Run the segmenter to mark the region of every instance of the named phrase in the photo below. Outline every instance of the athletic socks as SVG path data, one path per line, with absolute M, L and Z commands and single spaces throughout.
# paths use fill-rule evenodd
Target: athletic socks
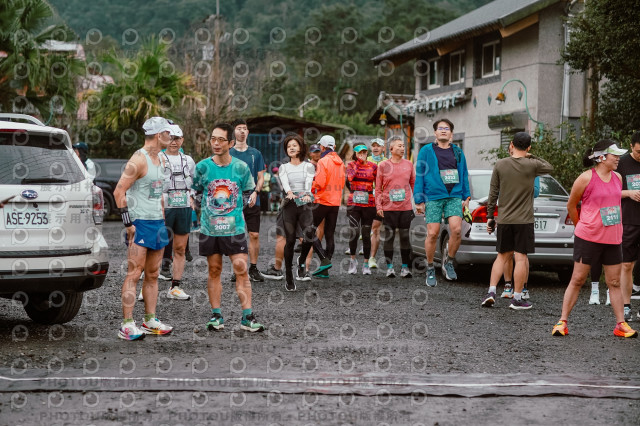
M 145 313 L 144 317 L 144 321 L 146 322 L 151 320 L 155 318 L 156 317 L 155 313 Z
M 252 309 L 243 309 L 242 314 L 242 320 L 245 320 L 247 316 L 252 314 Z
M 599 282 L 593 282 L 591 283 L 592 287 L 592 291 L 599 291 Z
M 514 292 L 513 297 L 515 300 L 520 301 L 522 298 L 522 293 Z
M 496 293 L 497 289 L 497 287 L 495 286 L 491 286 L 490 285 L 489 290 L 488 292 L 490 293 L 494 292 L 492 293 Z

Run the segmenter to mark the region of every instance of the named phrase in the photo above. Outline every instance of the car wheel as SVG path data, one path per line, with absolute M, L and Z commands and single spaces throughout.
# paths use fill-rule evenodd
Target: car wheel
M 79 292 L 54 292 L 50 294 L 29 294 L 24 308 L 28 316 L 35 322 L 43 324 L 61 324 L 71 321 L 77 314 L 81 306 L 83 298 L 83 293 Z
M 572 276 L 573 270 L 570 268 L 565 268 L 561 269 L 558 269 L 557 272 L 558 278 L 561 284 L 568 284 L 570 281 Z

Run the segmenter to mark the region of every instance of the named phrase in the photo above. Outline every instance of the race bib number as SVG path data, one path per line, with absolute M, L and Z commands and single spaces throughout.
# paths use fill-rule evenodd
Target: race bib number
M 621 222 L 620 206 L 614 206 L 610 207 L 601 208 L 600 211 L 601 217 L 603 224 L 605 227 L 614 225 L 622 223 Z
M 389 191 L 389 196 L 391 201 L 396 202 L 401 202 L 405 200 L 405 189 L 393 189 Z
M 189 207 L 188 199 L 188 195 L 187 191 L 183 190 L 170 190 L 168 193 L 168 207 Z
M 163 188 L 163 182 L 162 180 L 158 180 L 151 183 L 149 191 L 149 198 L 152 199 L 156 199 L 161 197 L 162 196 Z
M 236 227 L 235 221 L 235 217 L 229 216 L 215 216 L 210 219 L 210 226 L 211 230 L 222 235 L 235 235 Z
M 455 184 L 459 183 L 459 174 L 457 169 L 447 169 L 445 170 L 440 170 L 441 181 L 442 180 L 444 184 Z
M 306 202 L 302 199 L 305 194 L 304 192 L 297 192 L 299 193 L 295 193 L 296 197 L 294 200 L 297 206 L 305 205 L 314 201 L 314 198 L 312 194 L 306 194 L 310 199 L 310 202 Z
M 369 193 L 364 191 L 354 191 L 352 201 L 353 199 L 353 203 L 358 204 L 368 204 L 369 202 Z
M 627 188 L 630 190 L 640 190 L 640 174 L 636 174 L 634 175 L 630 175 L 626 176 L 627 184 Z

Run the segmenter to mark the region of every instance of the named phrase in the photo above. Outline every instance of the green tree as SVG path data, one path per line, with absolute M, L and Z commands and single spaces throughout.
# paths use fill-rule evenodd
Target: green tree
M 640 128 L 640 117 L 637 113 L 637 95 L 640 84 L 640 56 L 634 53 L 640 51 L 640 37 L 636 36 L 637 24 L 640 20 L 640 0 L 628 0 L 624 2 L 605 0 L 592 0 L 587 2 L 583 12 L 576 15 L 570 20 L 572 31 L 570 40 L 563 54 L 563 58 L 573 69 L 588 72 L 592 99 L 592 113 L 589 124 L 592 132 L 596 127 L 625 132 Z M 599 91 L 602 79 L 606 80 L 603 92 Z
M 84 63 L 74 57 L 75 52 L 61 53 L 50 49 L 47 44 L 53 41 L 72 41 L 77 37 L 65 24 L 53 23 L 53 11 L 45 0 L 2 0 L 0 4 L 0 50 L 5 57 L 0 59 L 0 108 L 4 111 L 21 111 L 41 116 L 46 121 L 50 121 L 55 114 L 75 113 L 77 105 L 75 81 L 76 77 L 84 73 Z
M 104 57 L 103 61 L 113 68 L 108 72 L 114 77 L 115 84 L 105 85 L 99 93 L 88 93 L 90 121 L 89 126 L 92 131 L 99 131 L 101 143 L 92 148 L 92 156 L 104 155 L 110 157 L 127 157 L 140 146 L 143 137 L 142 126 L 145 120 L 153 116 L 159 116 L 176 119 L 178 111 L 185 106 L 192 110 L 199 108 L 203 96 L 191 87 L 191 77 L 186 74 L 178 72 L 167 56 L 168 46 L 152 37 L 143 46 L 132 59 L 113 50 Z M 88 137 L 88 142 L 97 142 L 95 137 Z

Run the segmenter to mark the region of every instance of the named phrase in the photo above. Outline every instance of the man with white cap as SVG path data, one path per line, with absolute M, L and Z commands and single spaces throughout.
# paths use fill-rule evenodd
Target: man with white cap
M 324 230 L 324 236 L 326 240 L 326 252 L 323 248 L 320 239 L 315 239 L 313 247 L 315 253 L 321 258 L 321 264 L 312 275 L 322 278 L 329 278 L 328 269 L 332 267 L 331 259 L 335 249 L 334 236 L 340 204 L 342 199 L 342 193 L 345 183 L 345 166 L 338 154 L 334 151 L 335 145 L 335 137 L 328 135 L 323 135 L 319 142 L 322 151 L 321 158 L 318 162 L 315 176 L 312 187 L 315 199 L 316 205 L 313 211 L 314 227 L 318 227 L 323 220 L 325 221 Z
M 156 310 L 158 291 L 158 274 L 164 247 L 168 244 L 168 236 L 165 224 L 162 200 L 164 176 L 163 161 L 159 154 L 162 149 L 167 147 L 171 141 L 171 127 L 168 121 L 161 117 L 152 117 L 143 124 L 145 135 L 144 146 L 135 152 L 128 162 L 114 192 L 115 203 L 119 208 L 126 231 L 126 242 L 128 246 L 128 254 L 127 259 L 128 271 L 122 287 L 122 298 L 123 320 L 118 336 L 126 340 L 134 340 L 142 338 L 146 334 L 165 335 L 170 333 L 173 327 L 164 324 L 157 319 Z M 145 272 L 143 290 L 145 310 L 144 320 L 141 327 L 137 327 L 133 319 L 133 309 L 135 302 L 135 287 L 144 268 Z
M 166 294 L 169 299 L 187 300 L 191 297 L 180 288 L 181 280 L 185 264 L 185 254 L 191 226 L 192 208 L 192 192 L 191 188 L 195 171 L 195 161 L 189 156 L 180 152 L 184 140 L 182 131 L 178 125 L 173 124 L 171 133 L 172 139 L 166 150 L 161 153 L 165 160 L 164 177 L 164 190 L 165 224 L 173 240 L 173 271 L 171 287 Z

